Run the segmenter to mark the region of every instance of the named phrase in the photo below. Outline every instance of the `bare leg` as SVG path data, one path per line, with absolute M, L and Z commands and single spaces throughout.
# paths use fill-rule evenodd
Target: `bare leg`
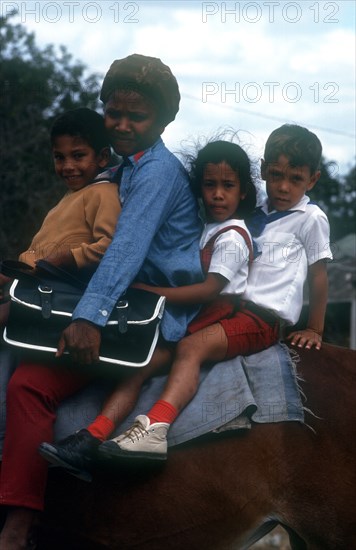
M 228 341 L 225 332 L 220 324 L 216 323 L 181 340 L 176 349 L 176 354 L 169 377 L 160 399 L 167 401 L 172 405 L 180 412 L 194 396 L 197 390 L 198 385 L 200 368 L 205 361 L 214 362 L 224 360 L 227 351 Z
M 104 404 L 101 414 L 107 417 L 116 425 L 126 418 L 136 404 L 143 383 L 161 368 L 169 364 L 172 360 L 173 353 L 171 349 L 162 347 L 157 347 L 154 353 L 151 362 L 145 367 L 140 368 L 131 376 L 120 383 Z
M 14 507 L 9 509 L 5 523 L 0 536 L 0 550 L 28 550 L 35 547 L 35 543 L 31 547 L 31 529 L 37 517 L 38 513 L 37 511 L 27 508 L 19 507 Z
M 206 361 L 218 361 L 225 358 L 228 346 L 228 341 L 224 330 L 220 324 L 210 326 L 208 330 L 199 331 L 181 340 L 177 346 L 175 357 L 166 385 L 159 399 L 146 415 L 141 415 L 136 418 L 134 424 L 123 434 L 102 444 L 99 449 L 99 453 L 107 459 L 114 460 L 121 457 L 131 457 L 140 459 L 144 458 L 158 460 L 167 460 L 167 433 L 170 424 L 174 421 L 177 412 L 181 411 L 195 395 L 198 386 L 200 366 Z

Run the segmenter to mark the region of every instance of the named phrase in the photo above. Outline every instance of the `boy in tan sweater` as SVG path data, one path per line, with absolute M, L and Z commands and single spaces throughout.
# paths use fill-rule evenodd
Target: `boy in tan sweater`
M 110 151 L 103 119 L 98 113 L 86 108 L 80 108 L 66 113 L 56 120 L 51 130 L 51 140 L 55 171 L 68 188 L 67 193 L 47 215 L 40 229 L 33 239 L 28 250 L 22 253 L 19 259 L 33 266 L 41 258 L 55 265 L 81 268 L 98 264 L 111 241 L 118 217 L 121 210 L 117 185 L 108 181 L 94 181 L 96 176 L 107 166 L 110 156 Z
M 95 180 L 96 176 L 106 167 L 110 158 L 110 150 L 103 117 L 96 112 L 86 108 L 79 108 L 65 113 L 56 119 L 51 130 L 51 141 L 55 172 L 68 188 L 67 192 L 57 205 L 48 212 L 40 229 L 34 237 L 28 249 L 19 255 L 19 259 L 35 268 L 37 260 L 44 259 L 54 265 L 71 269 L 93 267 L 98 264 L 110 243 L 121 209 L 117 184 L 104 180 Z M 4 298 L 3 286 L 9 282 L 8 278 L 0 274 L 0 300 Z

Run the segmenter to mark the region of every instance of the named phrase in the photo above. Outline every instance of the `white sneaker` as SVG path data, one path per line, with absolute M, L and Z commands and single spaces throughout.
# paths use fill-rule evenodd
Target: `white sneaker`
M 170 425 L 168 423 L 160 422 L 150 424 L 150 419 L 145 415 L 140 415 L 135 418 L 134 424 L 125 432 L 117 437 L 102 443 L 99 447 L 99 453 L 103 455 L 107 458 L 122 457 L 148 458 L 162 460 L 167 459 L 167 433 Z

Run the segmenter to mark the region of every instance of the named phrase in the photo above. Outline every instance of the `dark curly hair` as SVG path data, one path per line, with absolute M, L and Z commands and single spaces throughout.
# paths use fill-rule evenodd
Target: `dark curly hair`
M 103 116 L 95 111 L 88 108 L 77 108 L 64 113 L 54 120 L 50 133 L 50 138 L 52 145 L 56 137 L 64 135 L 75 136 L 79 137 L 86 141 L 94 150 L 97 154 L 103 149 L 110 146 Z
M 251 170 L 251 163 L 249 158 L 245 151 L 238 145 L 228 141 L 218 140 L 207 143 L 198 153 L 195 159 L 191 160 L 190 167 L 190 171 L 191 183 L 194 194 L 199 198 L 201 197 L 201 188 L 205 168 L 208 163 L 217 164 L 225 161 L 239 177 L 241 193 L 245 193 L 245 197 L 240 203 L 237 213 L 243 218 L 249 215 L 254 209 L 256 205 L 256 189 L 252 179 Z

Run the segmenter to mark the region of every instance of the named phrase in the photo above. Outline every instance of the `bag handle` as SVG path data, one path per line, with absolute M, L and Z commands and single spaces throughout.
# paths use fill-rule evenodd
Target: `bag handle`
M 40 284 L 42 282 L 41 271 L 42 271 L 60 280 L 68 283 L 76 287 L 84 290 L 88 284 L 84 281 L 62 268 L 57 267 L 44 260 L 38 260 L 36 265 L 39 269 L 38 270 L 23 262 L 14 260 L 4 260 L 0 262 L 0 272 L 9 277 L 21 280 L 25 279 L 29 281 L 37 280 Z
M 63 268 L 53 265 L 45 260 L 41 259 L 37 261 L 36 266 L 41 270 L 53 276 L 58 279 L 84 290 L 88 284 L 82 280 L 78 277 Z
M 32 280 L 35 279 L 40 280 L 36 273 L 34 268 L 26 263 L 14 260 L 2 260 L 0 263 L 0 272 L 6 276 L 11 278 Z

